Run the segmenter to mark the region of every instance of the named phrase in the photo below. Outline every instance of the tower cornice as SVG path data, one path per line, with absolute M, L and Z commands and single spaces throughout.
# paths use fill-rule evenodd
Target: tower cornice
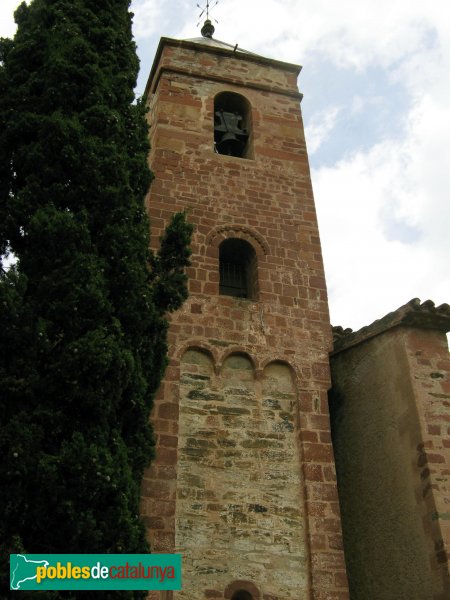
M 144 94 L 146 96 L 155 91 L 162 72 L 169 71 L 193 75 L 206 79 L 215 80 L 214 75 L 185 68 L 180 68 L 161 66 L 161 59 L 165 47 L 174 47 L 217 55 L 236 58 L 285 71 L 298 77 L 302 66 L 261 56 L 239 48 L 237 44 L 233 46 L 210 38 L 198 38 L 194 40 L 181 40 L 162 36 L 160 40 Z M 245 82 L 245 86 L 302 99 L 302 95 L 296 90 L 287 90 L 275 85 L 255 85 L 250 82 Z M 236 85 L 243 85 L 237 80 L 231 78 L 226 82 Z M 217 79 L 224 81 L 223 75 Z

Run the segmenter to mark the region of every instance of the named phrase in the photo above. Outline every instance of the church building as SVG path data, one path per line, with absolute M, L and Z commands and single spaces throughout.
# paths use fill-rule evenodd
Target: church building
M 189 40 L 161 39 L 147 85 L 151 150 L 149 161 L 155 176 L 147 200 L 154 248 L 173 213 L 184 210 L 194 227 L 188 301 L 171 318 L 169 334 L 169 366 L 155 402 L 153 421 L 157 443 L 156 458 L 145 477 L 142 489 L 142 511 L 153 553 L 180 553 L 183 557 L 183 590 L 150 593 L 151 600 L 407 600 L 448 600 L 448 553 L 450 546 L 450 415 L 450 364 L 445 334 L 450 328 L 450 307 L 415 301 L 358 333 L 335 329 L 330 326 L 324 270 L 297 84 L 300 66 L 260 56 L 215 39 L 212 23 L 206 20 L 201 37 Z

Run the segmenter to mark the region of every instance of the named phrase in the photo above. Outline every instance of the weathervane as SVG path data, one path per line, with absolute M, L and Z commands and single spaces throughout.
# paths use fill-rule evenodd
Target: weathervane
M 197 24 L 197 28 L 201 21 L 203 15 L 206 13 L 206 19 L 203 26 L 201 30 L 202 36 L 205 37 L 211 38 L 215 30 L 215 29 L 210 19 L 210 12 L 219 2 L 219 0 L 216 0 L 214 4 L 211 7 L 209 0 L 207 0 L 205 7 L 200 6 L 197 2 L 197 7 L 200 8 L 201 12 L 198 17 L 199 21 Z M 215 19 L 212 19 L 217 23 L 219 22 Z

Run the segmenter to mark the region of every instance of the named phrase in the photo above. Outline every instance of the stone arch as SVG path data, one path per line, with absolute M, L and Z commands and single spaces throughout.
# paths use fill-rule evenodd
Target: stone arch
M 299 378 L 299 373 L 297 368 L 283 358 L 275 358 L 271 357 L 265 359 L 261 361 L 260 368 L 262 374 L 266 368 L 273 364 L 283 365 L 290 371 L 294 384 L 297 385 Z
M 205 242 L 205 251 L 207 255 L 212 261 L 210 268 L 216 268 L 220 279 L 221 263 L 221 245 L 234 240 L 238 243 L 246 242 L 254 255 L 253 259 L 249 256 L 244 268 L 246 275 L 246 279 L 248 286 L 248 293 L 247 297 L 252 300 L 258 300 L 259 292 L 260 269 L 265 267 L 266 257 L 269 253 L 269 247 L 264 237 L 252 228 L 238 225 L 223 225 L 215 228 L 206 235 Z M 217 287 L 217 294 L 220 290 L 220 283 Z
M 224 592 L 224 596 L 225 600 L 260 600 L 261 595 L 259 590 L 253 582 L 245 580 L 235 580 L 227 586 Z
M 194 389 L 205 386 L 205 381 L 211 380 L 215 374 L 214 365 L 214 359 L 212 354 L 207 350 L 193 346 L 189 346 L 181 356 L 180 365 L 180 381 L 182 386 L 187 384 Z
M 239 225 L 223 225 L 215 228 L 208 233 L 206 237 L 206 245 L 212 247 L 216 252 L 216 257 L 218 257 L 218 249 L 222 241 L 230 238 L 243 239 L 253 246 L 259 262 L 264 259 L 265 256 L 269 254 L 269 245 L 263 236 L 258 232 L 252 228 Z
M 176 359 L 182 362 L 185 354 L 189 351 L 196 351 L 205 355 L 209 357 L 212 363 L 214 372 L 217 372 L 217 366 L 219 362 L 219 356 L 216 348 L 210 345 L 202 339 L 203 340 L 197 340 L 189 340 L 177 349 L 175 356 Z
M 220 376 L 224 391 L 232 404 L 235 406 L 240 405 L 242 411 L 249 412 L 249 406 L 254 403 L 256 375 L 254 362 L 248 353 L 242 352 L 231 352 L 227 354 L 222 363 L 220 371 Z
M 214 149 L 216 153 L 226 155 L 247 159 L 253 158 L 252 111 L 251 104 L 247 98 L 241 94 L 231 91 L 221 91 L 214 96 Z
M 248 361 L 249 365 L 251 365 L 251 369 L 254 375 L 256 373 L 257 367 L 255 359 L 248 353 L 244 350 L 238 347 L 233 347 L 235 348 L 228 349 L 222 356 L 220 361 L 219 368 L 221 374 L 227 362 L 234 357 L 240 357 L 243 359 Z

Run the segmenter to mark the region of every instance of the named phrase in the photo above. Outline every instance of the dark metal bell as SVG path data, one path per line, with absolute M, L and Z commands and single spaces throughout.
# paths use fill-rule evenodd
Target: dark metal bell
M 222 109 L 215 112 L 215 117 L 214 136 L 217 150 L 220 154 L 224 154 L 234 156 L 242 156 L 245 145 L 248 138 L 248 131 L 240 126 L 244 118 L 239 113 L 227 112 Z
M 221 154 L 233 156 L 239 156 L 242 152 L 244 147 L 244 143 L 236 137 L 234 133 L 229 132 L 224 134 L 220 140 L 216 145 L 219 153 Z

